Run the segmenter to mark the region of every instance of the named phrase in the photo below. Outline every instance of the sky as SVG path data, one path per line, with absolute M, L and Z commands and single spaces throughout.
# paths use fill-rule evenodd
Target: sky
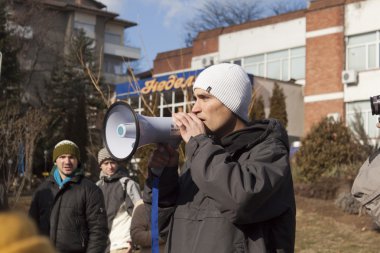
M 153 68 L 153 61 L 158 53 L 177 49 L 185 47 L 185 34 L 183 31 L 184 23 L 191 18 L 191 13 L 190 9 L 194 6 L 202 4 L 205 0 L 99 0 L 107 6 L 107 10 L 112 12 L 119 13 L 120 18 L 137 23 L 138 25 L 134 27 L 126 29 L 127 45 L 141 48 L 141 54 L 142 58 L 138 66 L 141 72 Z
M 113 12 L 118 13 L 120 18 L 137 23 L 138 25 L 134 27 L 126 29 L 126 45 L 141 48 L 141 59 L 138 65 L 138 72 L 146 71 L 153 67 L 153 61 L 158 53 L 177 49 L 185 47 L 185 37 L 186 33 L 184 30 L 185 23 L 194 18 L 194 9 L 203 5 L 208 0 L 97 0 L 107 6 L 107 10 Z M 276 0 L 264 0 L 267 5 Z M 218 0 L 221 1 L 229 1 L 227 0 Z M 244 1 L 242 0 L 234 0 L 237 1 Z M 297 1 L 295 0 L 287 0 L 290 1 Z

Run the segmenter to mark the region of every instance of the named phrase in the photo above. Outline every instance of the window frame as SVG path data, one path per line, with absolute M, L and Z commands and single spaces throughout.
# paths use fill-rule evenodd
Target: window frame
M 345 40 L 346 42 L 346 60 L 345 69 L 348 70 L 364 71 L 373 69 L 377 69 L 380 68 L 380 31 L 378 30 L 376 31 L 375 31 L 347 36 Z M 359 47 L 364 47 L 365 53 L 365 66 L 362 67 L 364 68 L 351 67 L 350 64 L 350 55 L 349 53 L 350 49 L 361 48 Z M 358 38 L 361 36 L 371 35 L 372 34 L 376 35 L 373 41 L 369 41 L 351 44 L 350 43 L 350 39 L 354 38 Z M 370 55 L 369 50 L 370 52 L 370 47 L 373 46 L 374 44 L 375 52 L 375 66 L 369 66 L 370 64 Z

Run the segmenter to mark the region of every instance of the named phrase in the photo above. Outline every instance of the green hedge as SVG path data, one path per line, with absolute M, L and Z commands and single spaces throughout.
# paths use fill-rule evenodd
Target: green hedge
M 325 118 L 312 128 L 308 135 L 301 140 L 302 144 L 294 158 L 294 163 L 296 179 L 306 182 L 317 182 L 324 178 L 332 178 L 350 179 L 355 176 L 360 166 L 368 156 L 368 150 L 363 147 L 350 130 L 345 126 L 343 122 Z

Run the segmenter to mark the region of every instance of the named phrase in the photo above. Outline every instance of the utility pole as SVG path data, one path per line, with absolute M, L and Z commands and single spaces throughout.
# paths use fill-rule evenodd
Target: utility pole
M 50 175 L 49 174 L 49 173 L 47 169 L 47 162 L 48 154 L 48 150 L 44 150 L 44 159 L 45 163 L 44 170 L 42 174 L 45 178 Z

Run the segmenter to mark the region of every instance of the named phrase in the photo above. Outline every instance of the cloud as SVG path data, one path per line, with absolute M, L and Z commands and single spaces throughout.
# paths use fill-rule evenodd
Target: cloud
M 160 14 L 163 18 L 163 22 L 164 26 L 169 27 L 175 22 L 176 24 L 182 16 L 183 18 L 186 11 L 186 7 L 190 1 L 188 0 L 140 0 L 143 4 L 149 8 L 155 8 Z
M 202 6 L 206 0 L 132 0 L 133 1 L 140 1 L 140 5 L 144 6 L 144 8 L 151 8 L 157 10 L 163 18 L 163 26 L 170 27 L 179 22 L 185 21 L 192 17 L 194 12 L 194 8 L 198 6 Z M 112 12 L 119 13 L 122 18 L 129 19 L 126 15 L 131 0 L 103 0 L 98 0 L 107 6 L 107 10 Z
M 127 18 L 122 14 L 126 13 L 127 7 L 127 0 L 97 0 L 107 6 L 107 11 L 113 12 L 118 14 L 124 18 Z

